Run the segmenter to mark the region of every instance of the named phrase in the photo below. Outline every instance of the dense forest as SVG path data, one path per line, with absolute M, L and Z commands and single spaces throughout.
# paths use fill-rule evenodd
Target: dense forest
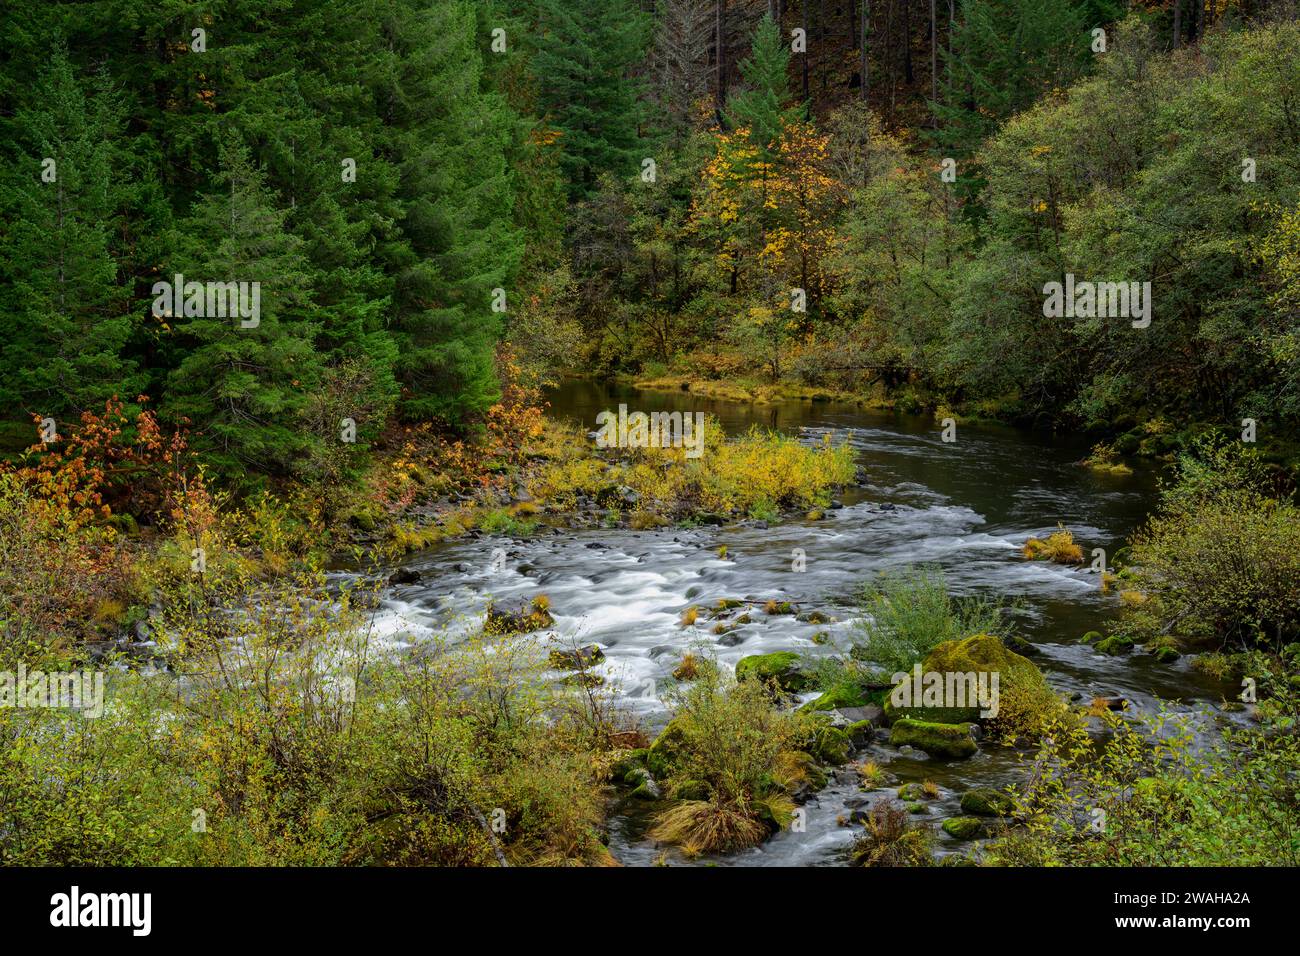
M 99 714 L 0 706 L 0 865 L 556 865 L 697 860 L 799 836 L 812 795 L 855 775 L 842 814 L 820 821 L 853 833 L 836 859 L 864 866 L 1296 863 L 1300 596 L 1300 2 L 1276 0 L 8 0 L 0 13 L 0 672 L 0 705 L 21 669 L 108 679 L 111 707 Z M 1003 710 L 886 702 L 892 675 L 999 672 Z M 587 393 L 675 411 L 678 439 L 698 414 L 695 448 L 628 440 L 627 420 L 593 445 Z M 800 535 L 771 562 L 801 574 L 823 526 L 840 526 L 837 574 L 799 592 L 740 562 L 775 524 Z M 1010 793 L 909 760 L 961 761 L 989 747 L 1018 747 L 1037 761 Z M 594 600 L 619 548 L 631 566 L 649 561 L 672 597 Z M 646 640 L 628 667 L 666 692 L 618 695 L 614 640 L 582 641 L 581 617 Z M 944 483 L 955 456 L 909 472 L 887 456 L 917 434 L 988 469 Z M 1139 724 L 1185 698 L 1208 702 L 1224 728 L 1164 736 Z M 1033 506 L 959 497 L 974 485 L 1013 495 L 1019 481 Z M 676 591 L 685 540 L 707 566 Z M 793 409 L 799 428 L 761 429 L 763 410 Z M 567 544 L 584 549 L 571 567 L 537 569 Z M 1112 829 L 1075 827 L 1082 809 L 1101 807 Z M 614 816 L 636 835 L 610 843 Z
M 501 395 L 495 348 L 508 340 L 528 373 L 543 380 L 567 372 L 752 382 L 884 396 L 914 408 L 943 404 L 1036 424 L 1099 431 L 1134 452 L 1147 422 L 1233 424 L 1251 417 L 1269 442 L 1289 434 L 1297 419 L 1297 41 L 1289 4 L 1011 0 L 971 2 L 604 2 L 360 3 L 344 17 L 329 2 L 199 4 L 168 19 L 134 3 L 6 4 L 0 115 L 4 124 L 3 407 L 8 451 L 30 445 L 33 416 L 68 424 L 117 395 L 134 416 L 144 395 L 163 423 L 186 423 L 214 469 L 245 479 L 318 473 L 342 416 L 357 422 L 356 468 L 367 444 L 396 422 L 471 430 Z M 1065 276 L 1151 284 L 1151 327 L 1131 330 L 1093 316 L 1044 317 L 1042 287 Z M 154 283 L 178 277 L 260 283 L 262 317 L 256 329 L 155 307 Z

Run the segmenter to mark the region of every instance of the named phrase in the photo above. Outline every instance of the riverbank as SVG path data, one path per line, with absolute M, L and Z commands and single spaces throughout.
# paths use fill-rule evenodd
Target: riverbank
M 583 388 L 551 395 L 555 421 L 539 430 L 517 469 L 483 461 L 494 482 L 458 505 L 509 513 L 509 526 L 479 520 L 406 557 L 360 545 L 347 573 L 306 573 L 297 557 L 275 575 L 269 570 L 294 540 L 283 513 L 266 504 L 229 510 L 210 526 L 197 498 L 179 512 L 208 548 L 201 573 L 186 540 L 154 551 L 151 575 L 160 597 L 134 634 L 166 671 L 131 670 L 114 691 L 120 721 L 96 726 L 91 746 L 136 757 L 136 770 L 95 790 L 96 807 L 176 797 L 170 779 L 201 790 L 214 841 L 154 841 L 125 822 L 100 859 L 339 862 L 760 862 L 810 863 L 998 859 L 993 845 L 1037 817 L 1027 808 L 985 817 L 968 809 L 983 790 L 1020 799 L 1035 751 L 1032 737 L 1010 746 L 980 722 L 908 717 L 922 726 L 902 726 L 880 704 L 868 633 L 882 612 L 859 601 L 858 585 L 910 564 L 941 568 L 945 601 L 964 603 L 989 593 L 1020 598 L 996 616 L 1011 629 L 995 639 L 1041 674 L 1064 708 L 1099 734 L 1113 718 L 1136 726 L 1171 706 L 1196 752 L 1214 752 L 1222 735 L 1276 720 L 1278 703 L 1265 708 L 1233 701 L 1243 667 L 1255 674 L 1264 658 L 1232 662 L 1219 674 L 1194 669 L 1192 646 L 1169 662 L 1139 640 L 1096 642 L 1125 634 L 1132 578 L 1109 590 L 1062 545 L 1049 549 L 1067 563 L 1031 560 L 1022 552 L 1031 537 L 1045 541 L 1065 523 L 1081 552 L 1117 553 L 1147 516 L 1148 477 L 1098 474 L 1076 466 L 1078 452 L 1005 429 L 964 428 L 954 450 L 928 422 L 822 403 L 774 405 L 779 443 L 753 445 L 814 463 L 827 445 L 853 449 L 852 478 L 818 517 L 801 504 L 764 519 L 735 506 L 715 524 L 672 510 L 669 524 L 635 528 L 623 498 L 501 500 L 553 471 L 588 470 L 617 495 L 644 461 L 640 449 L 597 450 L 577 421 L 594 422 L 590 409 L 686 410 L 697 398 Z M 138 747 L 174 679 L 202 688 L 205 705 L 183 717 L 188 743 L 148 757 Z M 438 758 L 460 767 L 434 813 L 414 802 L 424 779 L 408 725 L 440 739 Z M 685 706 L 717 734 L 699 733 L 674 761 L 650 756 Z M 237 677 L 271 667 L 291 686 L 319 688 L 302 714 L 292 694 L 249 695 Z M 47 736 L 6 771 L 36 780 L 70 758 Z M 709 404 L 707 410 L 743 444 L 756 414 L 749 405 Z M 735 764 L 709 747 L 748 734 L 775 742 Z M 291 840 L 272 841 L 237 801 L 295 831 Z M 409 709 L 422 680 L 439 704 L 423 716 Z M 34 801 L 42 813 L 72 813 L 49 792 Z M 946 611 L 916 631 L 934 637 L 946 633 Z M 51 544 L 90 544 L 66 528 Z M 494 808 L 506 814 L 506 836 L 492 830 Z M 720 804 L 727 810 L 720 824 L 701 804 Z M 274 805 L 270 780 L 293 800 Z M 391 792 L 379 803 L 370 776 Z M 201 755 L 225 754 L 208 772 Z

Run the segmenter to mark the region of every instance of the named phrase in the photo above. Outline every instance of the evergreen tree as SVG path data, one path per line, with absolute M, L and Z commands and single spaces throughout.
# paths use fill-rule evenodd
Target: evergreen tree
M 526 0 L 525 7 L 532 12 L 530 42 L 533 46 L 532 70 L 538 90 L 538 108 L 562 134 L 563 162 L 572 199 L 593 193 L 602 172 L 624 177 L 637 173 L 648 149 L 643 140 L 643 83 L 634 73 L 648 49 L 652 23 L 632 0 Z
M 175 250 L 159 279 L 169 283 L 180 273 L 187 287 L 192 283 L 259 283 L 260 311 L 253 328 L 249 317 L 215 315 L 206 297 L 199 315 L 191 315 L 186 289 L 174 289 L 173 314 L 158 317 L 175 331 L 169 345 L 177 361 L 169 377 L 163 411 L 172 420 L 188 419 L 197 433 L 194 446 L 207 452 L 215 465 L 228 473 L 288 473 L 314 440 L 304 433 L 300 417 L 321 377 L 322 363 L 312 344 L 316 330 L 308 318 L 312 309 L 309 270 L 302 239 L 285 231 L 286 211 L 279 208 L 243 144 L 220 147 L 221 167 L 216 178 L 223 190 L 205 195 L 195 205 L 192 215 L 178 223 L 172 242 Z
M 0 310 L 6 330 L 0 346 L 0 405 L 10 420 L 9 445 L 31 443 L 31 413 L 63 419 L 90 408 L 119 392 L 131 401 L 144 385 L 135 364 L 123 351 L 138 319 L 128 286 L 120 282 L 113 250 L 123 208 L 130 202 L 129 166 L 119 145 L 124 123 L 120 104 L 101 74 L 89 95 L 78 80 L 63 48 L 58 46 L 36 84 L 29 105 L 19 111 L 12 124 L 16 149 L 5 157 L 0 175 L 0 212 L 7 226 L 0 236 Z

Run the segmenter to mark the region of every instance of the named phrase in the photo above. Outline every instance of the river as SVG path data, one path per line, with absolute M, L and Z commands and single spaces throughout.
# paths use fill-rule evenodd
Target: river
M 596 413 L 606 409 L 706 411 L 732 433 L 759 423 L 816 443 L 826 434 L 852 444 L 867 480 L 861 487 L 846 489 L 824 519 L 637 531 L 600 529 L 544 533 L 525 539 L 489 537 L 451 542 L 409 558 L 422 580 L 389 591 L 378 625 L 388 640 L 415 644 L 432 631 L 476 626 L 488 600 L 549 595 L 558 635 L 601 646 L 607 658 L 597 669 L 622 702 L 652 733 L 668 716 L 659 692 L 684 652 L 702 644 L 725 666 L 749 655 L 789 649 L 812 655 L 833 651 L 810 640 L 820 630 L 845 648 L 854 623 L 853 590 L 878 571 L 922 563 L 942 566 L 953 593 L 995 595 L 1024 601 L 1019 634 L 1039 647 L 1034 659 L 1054 686 L 1072 695 L 1126 697 L 1132 713 L 1151 712 L 1163 698 L 1174 711 L 1190 714 L 1207 739 L 1227 716 L 1213 708 L 1231 690 L 1189 668 L 1188 657 L 1164 666 L 1140 651 L 1118 657 L 1102 656 L 1077 640 L 1086 630 L 1103 630 L 1118 611 L 1118 599 L 1100 593 L 1098 576 L 1086 570 L 1023 560 L 1019 550 L 1028 536 L 1045 536 L 1063 522 L 1088 554 L 1098 546 L 1112 556 L 1155 505 L 1156 477 L 1149 471 L 1117 478 L 1074 465 L 1088 452 L 1087 442 L 1075 437 L 961 423 L 955 442 L 945 444 L 933 420 L 830 403 L 795 402 L 758 406 L 575 380 L 549 393 L 550 414 L 575 420 L 594 431 Z M 853 830 L 836 823 L 862 795 L 852 774 L 842 773 L 808 805 L 804 832 L 782 832 L 754 850 L 708 860 L 721 865 L 833 865 L 841 862 Z M 1007 748 L 984 747 L 973 759 L 950 763 L 907 756 L 879 743 L 868 753 L 902 782 L 932 778 L 943 790 L 928 816 L 936 823 L 957 812 L 959 794 L 973 786 L 1004 786 L 1019 774 L 1020 756 Z M 816 625 L 763 615 L 720 640 L 702 626 L 683 630 L 678 621 L 686 607 L 742 597 L 785 600 L 832 615 L 834 624 Z M 641 837 L 646 822 L 633 806 L 613 817 L 610 850 L 625 865 L 650 865 L 663 850 Z M 795 548 L 806 554 L 806 571 L 791 570 Z M 492 569 L 492 551 L 506 550 L 505 570 Z M 939 832 L 939 853 L 963 848 Z

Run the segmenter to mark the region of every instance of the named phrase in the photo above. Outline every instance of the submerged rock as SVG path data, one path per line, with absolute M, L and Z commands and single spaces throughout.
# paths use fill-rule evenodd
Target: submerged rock
M 552 625 L 554 621 L 549 611 L 549 601 L 542 595 L 538 595 L 529 602 L 519 600 L 498 604 L 494 602 L 489 604 L 484 628 L 488 633 L 498 635 L 532 632 Z
M 905 718 L 896 721 L 891 725 L 890 742 L 897 747 L 912 746 L 932 756 L 959 759 L 970 757 L 977 752 L 977 744 L 971 735 L 969 723 L 946 724 Z
M 941 826 L 944 832 L 955 838 L 963 840 L 973 839 L 982 833 L 984 826 L 983 821 L 971 815 L 946 819 Z

